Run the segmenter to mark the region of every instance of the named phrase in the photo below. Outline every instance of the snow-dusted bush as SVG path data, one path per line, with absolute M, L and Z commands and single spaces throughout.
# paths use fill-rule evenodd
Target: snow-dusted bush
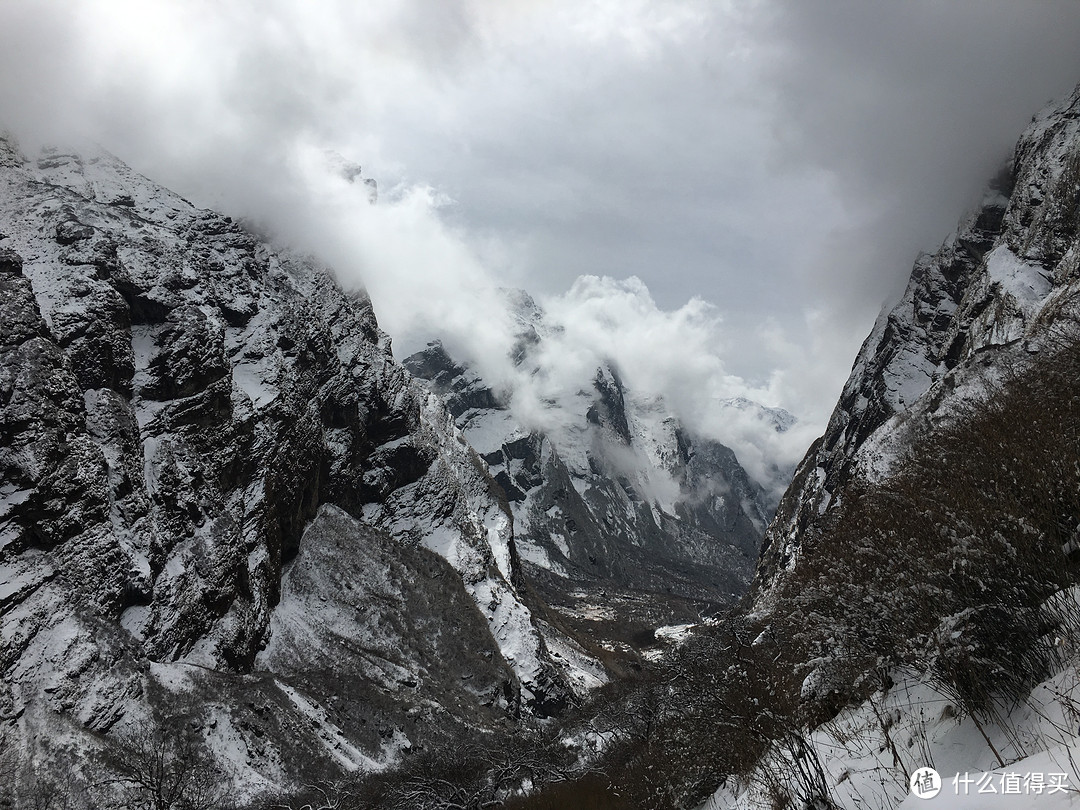
M 877 687 L 881 670 L 901 664 L 921 669 L 966 712 L 990 712 L 998 701 L 1015 701 L 1059 662 L 1049 625 L 1065 620 L 1044 610 L 1048 598 L 1077 580 L 1077 567 L 1071 556 L 1080 527 L 1080 347 L 1071 339 L 1001 383 L 946 424 L 929 429 L 885 482 L 850 487 L 836 516 L 804 540 L 802 559 L 783 587 L 775 609 L 774 632 L 791 640 L 792 665 L 804 675 L 803 714 L 816 723 Z

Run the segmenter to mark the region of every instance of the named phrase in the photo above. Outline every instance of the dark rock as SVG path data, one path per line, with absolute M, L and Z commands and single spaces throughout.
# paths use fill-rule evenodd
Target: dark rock
M 0 549 L 13 586 L 0 601 L 2 680 L 20 702 L 19 750 L 50 751 L 54 740 L 129 724 L 135 715 L 152 728 L 181 711 L 206 728 L 226 698 L 231 728 L 268 762 L 287 762 L 287 776 L 255 764 L 238 777 L 256 785 L 344 767 L 322 742 L 341 733 L 341 749 L 384 756 L 369 730 L 381 724 L 397 746 L 462 729 L 490 731 L 527 714 L 555 711 L 570 698 L 566 678 L 547 654 L 537 625 L 518 591 L 511 518 L 495 484 L 473 451 L 461 443 L 443 406 L 395 363 L 366 293 L 344 291 L 327 271 L 305 258 L 273 250 L 228 217 L 202 212 L 104 154 L 90 162 L 53 152 L 34 166 L 0 143 L 0 221 L 13 249 L 0 249 Z M 282 653 L 271 631 L 277 607 L 312 559 L 334 567 L 318 573 L 336 584 L 317 603 L 345 608 L 378 618 L 382 659 L 373 659 L 367 638 L 336 634 L 344 625 L 330 617 L 306 639 L 290 624 L 296 658 Z M 301 707 L 327 704 L 341 691 L 352 702 L 331 725 Z M 335 641 L 325 671 L 311 670 L 307 656 L 327 637 Z M 438 702 L 441 711 L 407 718 L 418 695 Z M 394 569 L 378 588 L 363 578 L 377 562 Z M 441 673 L 452 653 L 461 659 L 448 678 Z M 267 709 L 242 709 L 241 695 Z M 321 520 L 339 529 L 310 531 Z
M 55 235 L 56 241 L 63 245 L 69 245 L 79 241 L 89 239 L 94 236 L 94 228 L 84 224 L 74 219 L 67 219 L 57 224 L 55 228 Z
M 163 400 L 187 397 L 203 391 L 212 383 L 223 378 L 229 373 L 224 350 L 224 332 L 199 307 L 183 306 L 169 312 L 165 323 L 154 339 L 155 351 L 149 362 L 150 379 L 141 387 L 141 395 L 152 399 Z
M 1080 129 L 1080 91 L 1038 117 L 1018 143 L 1011 161 L 990 184 L 982 204 L 964 219 L 936 253 L 918 257 L 901 302 L 881 316 L 862 347 L 823 437 L 808 450 L 768 532 L 754 584 L 766 591 L 789 565 L 804 541 L 827 524 L 850 482 L 883 456 L 899 454 L 914 435 L 955 404 L 964 380 L 978 388 L 982 368 L 1021 363 L 1024 343 L 1045 330 L 1068 329 L 1069 305 L 1065 304 L 1080 273 L 1073 256 L 1080 231 Z M 1008 287 L 994 274 L 1023 272 L 1023 283 Z M 873 458 L 861 458 L 866 447 L 873 448 Z M 1060 295 L 1059 304 L 1046 305 Z

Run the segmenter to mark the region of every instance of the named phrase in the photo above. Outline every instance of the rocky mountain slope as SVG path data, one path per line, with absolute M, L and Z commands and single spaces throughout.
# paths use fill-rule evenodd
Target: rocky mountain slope
M 184 719 L 245 796 L 319 773 L 383 768 L 418 748 L 440 745 L 463 729 L 493 729 L 555 712 L 604 670 L 557 630 L 538 621 L 521 595 L 510 511 L 500 490 L 439 401 L 395 362 L 364 293 L 347 293 L 313 260 L 276 249 L 228 218 L 203 210 L 146 180 L 109 155 L 51 152 L 31 161 L 0 139 L 0 671 L 2 749 L 22 764 L 14 784 L 31 785 L 60 762 L 75 772 L 94 770 L 89 753 L 137 731 Z
M 403 364 L 444 399 L 457 424 L 506 494 L 515 524 L 515 544 L 525 578 L 567 624 L 610 645 L 640 639 L 660 625 L 697 621 L 701 615 L 733 604 L 746 590 L 770 508 L 763 488 L 748 476 L 729 447 L 691 434 L 659 399 L 635 396 L 611 365 L 602 366 L 571 395 L 546 402 L 537 428 L 524 425 L 513 407 L 514 392 L 495 392 L 475 371 L 454 361 L 440 343 L 406 359 Z M 541 310 L 525 292 L 507 291 L 521 335 L 512 353 L 516 365 L 533 377 L 544 374 L 538 355 L 551 328 Z M 778 411 L 778 429 L 787 428 L 792 417 Z M 747 400 L 731 407 L 754 407 Z
M 1079 96 L 1075 95 L 1041 112 L 1021 138 L 1008 167 L 991 184 L 979 208 L 966 217 L 935 254 L 919 256 L 900 302 L 883 312 L 862 347 L 825 432 L 805 456 L 767 534 L 762 562 L 755 577 L 759 588 L 766 588 L 793 563 L 803 536 L 825 521 L 837 506 L 845 488 L 855 477 L 874 479 L 889 475 L 890 460 L 901 457 L 914 438 L 979 396 L 991 383 L 1020 368 L 1073 327 L 1080 281 L 1077 239 L 1080 217 L 1076 191 L 1080 183 Z
M 758 751 L 753 762 L 706 803 L 708 808 L 755 806 L 781 797 L 810 806 L 917 806 L 921 797 L 909 792 L 909 778 L 929 765 L 940 770 L 943 806 L 981 806 L 990 791 L 999 807 L 1055 806 L 1026 780 L 1015 790 L 1003 790 L 1012 774 L 1076 785 L 1077 706 L 1080 573 L 1076 553 L 1080 524 L 1080 411 L 1076 394 L 1080 350 L 1080 86 L 1071 96 L 1037 114 L 980 205 L 934 255 L 919 256 L 901 301 L 883 312 L 861 350 L 824 436 L 808 450 L 769 530 L 745 617 L 752 642 L 736 665 L 767 686 L 759 719 L 734 731 Z M 983 787 L 980 795 L 966 788 L 965 777 Z

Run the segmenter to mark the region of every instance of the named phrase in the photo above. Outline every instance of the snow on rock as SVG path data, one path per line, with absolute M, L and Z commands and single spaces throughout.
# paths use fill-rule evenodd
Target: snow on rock
M 558 711 L 572 691 L 517 590 L 512 517 L 483 465 L 436 400 L 394 361 L 366 293 L 341 289 L 330 271 L 306 257 L 275 247 L 230 218 L 197 208 L 97 149 L 78 154 L 53 149 L 32 160 L 0 137 L 0 419 L 13 430 L 0 451 L 0 635 L 1 696 L 26 718 L 14 733 L 45 762 L 57 723 L 103 733 L 134 712 L 152 724 L 180 712 L 203 716 L 225 695 L 240 694 L 229 720 L 250 755 L 234 777 L 251 785 L 285 784 L 315 762 L 385 761 L 433 730 L 514 723 L 522 708 L 543 715 Z M 372 641 L 340 576 L 307 581 L 327 601 L 290 589 L 321 550 L 305 547 L 305 539 L 353 544 L 356 559 L 380 559 L 396 584 L 383 590 L 407 619 L 386 613 L 376 656 L 362 644 Z M 352 716 L 333 699 L 345 666 L 371 680 L 356 685 L 369 714 Z M 453 680 L 430 674 L 449 653 L 432 650 L 449 639 L 465 661 Z M 338 734 L 314 730 L 286 689 L 309 705 L 324 707 Z M 348 628 L 357 636 L 326 636 L 316 618 L 324 606 Z M 356 570 L 349 558 L 338 553 L 325 559 L 339 571 Z M 424 699 L 439 707 L 405 722 Z M 323 662 L 325 670 L 303 669 L 300 662 Z M 472 630 L 457 636 L 449 621 Z M 378 585 L 355 572 L 358 585 Z
M 277 681 L 278 687 L 317 730 L 317 734 L 330 756 L 338 762 L 346 772 L 354 773 L 361 770 L 369 772 L 385 769 L 385 764 L 369 757 L 350 743 L 343 735 L 340 729 L 327 718 L 327 711 L 303 696 L 295 689 Z
M 986 273 L 989 281 L 1000 286 L 1002 293 L 1009 295 L 1029 313 L 1036 306 L 1043 301 L 1052 287 L 1043 267 L 1035 262 L 1021 260 L 1005 245 L 999 245 L 986 256 Z
M 1069 320 L 1080 292 L 1080 258 L 1077 254 L 1073 208 L 1080 177 L 1080 88 L 1067 99 L 1042 111 L 1021 138 L 1010 163 L 991 185 L 980 204 L 934 254 L 919 256 L 901 300 L 883 310 L 861 349 L 823 437 L 807 451 L 766 535 L 762 561 L 754 577 L 758 598 L 765 598 L 779 573 L 790 568 L 802 538 L 836 505 L 845 485 L 857 476 L 883 477 L 923 425 L 956 413 L 958 403 L 974 401 L 994 381 L 987 375 L 1022 363 Z
M 603 665 L 577 642 L 565 635 L 542 625 L 546 645 L 551 655 L 565 670 L 570 683 L 576 695 L 586 697 L 594 690 L 609 682 L 609 677 Z

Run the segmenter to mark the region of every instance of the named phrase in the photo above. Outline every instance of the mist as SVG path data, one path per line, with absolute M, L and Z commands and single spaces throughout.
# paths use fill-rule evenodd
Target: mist
M 511 387 L 523 422 L 541 422 L 540 398 L 586 385 L 600 362 L 615 362 L 632 391 L 660 397 L 693 429 L 731 446 L 752 473 L 793 462 L 823 428 L 858 348 L 883 303 L 903 288 L 916 253 L 940 243 L 1004 160 L 1030 115 L 1080 81 L 1080 5 L 1073 2 L 1014 3 L 961 0 L 870 4 L 851 0 L 762 0 L 758 2 L 562 0 L 304 3 L 299 0 L 155 2 L 6 0 L 0 7 L 0 122 L 31 151 L 41 144 L 94 140 L 139 170 L 198 203 L 258 222 L 281 241 L 322 258 L 346 284 L 366 287 L 400 358 L 437 336 L 495 385 Z M 528 289 L 563 330 L 544 352 L 545 378 L 523 378 L 506 358 L 515 330 L 501 287 Z M 735 395 L 788 409 L 801 421 L 786 434 L 717 406 Z M 324 159 L 328 149 L 359 162 L 381 190 L 374 207 Z
M 761 21 L 762 36 L 778 44 L 766 70 L 766 81 L 774 86 L 785 124 L 777 131 L 783 160 L 798 164 L 808 162 L 828 170 L 845 210 L 846 223 L 833 226 L 814 270 L 831 296 L 835 313 L 863 310 L 902 288 L 916 251 L 936 248 L 1010 157 L 1013 145 L 1033 115 L 1048 103 L 1069 93 L 1080 79 L 1080 54 L 1074 46 L 1080 27 L 1080 4 L 1063 0 L 1035 3 L 918 0 L 902 3 L 868 4 L 850 0 L 792 0 L 773 5 L 774 13 Z

